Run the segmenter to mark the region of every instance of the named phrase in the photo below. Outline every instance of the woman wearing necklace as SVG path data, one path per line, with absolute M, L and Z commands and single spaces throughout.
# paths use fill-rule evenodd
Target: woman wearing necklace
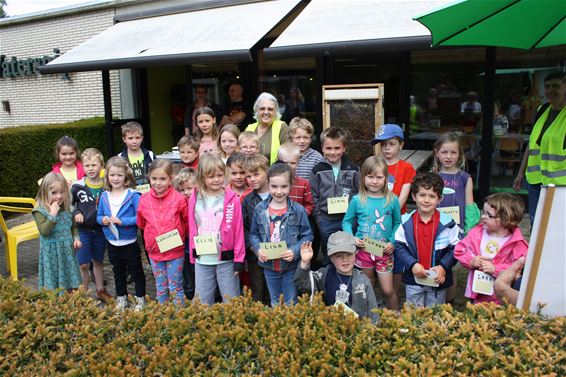
M 363 318 L 370 318 L 373 324 L 378 322 L 379 316 L 373 311 L 377 306 L 376 298 L 371 284 L 368 277 L 358 270 L 354 269 L 356 246 L 354 236 L 347 232 L 339 231 L 329 236 L 327 252 L 332 264 L 315 271 L 310 271 L 310 262 L 313 257 L 313 250 L 310 242 L 303 244 L 301 248 L 301 261 L 297 268 L 295 275 L 295 282 L 299 295 L 306 293 L 313 294 L 317 292 L 324 292 L 325 305 L 340 305 L 346 311 Z
M 263 92 L 258 97 L 255 102 L 253 107 L 254 113 L 254 118 L 258 121 L 247 126 L 246 130 L 257 134 L 260 140 L 260 153 L 267 157 L 272 165 L 277 159 L 277 153 L 280 145 L 286 142 L 288 138 L 288 127 L 286 123 L 280 120 L 281 116 L 278 103 L 275 97 L 269 93 Z

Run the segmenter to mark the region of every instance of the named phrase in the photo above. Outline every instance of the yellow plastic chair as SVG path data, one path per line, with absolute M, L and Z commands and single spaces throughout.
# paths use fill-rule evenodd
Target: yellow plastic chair
M 7 269 L 10 273 L 13 280 L 18 280 L 17 259 L 17 245 L 21 242 L 31 240 L 39 237 L 39 232 L 35 221 L 28 222 L 8 229 L 6 222 L 1 211 L 21 213 L 30 213 L 35 205 L 35 200 L 31 198 L 5 197 L 0 197 L 0 224 L 4 233 L 6 236 L 6 261 Z M 10 204 L 27 204 L 32 206 L 14 206 Z

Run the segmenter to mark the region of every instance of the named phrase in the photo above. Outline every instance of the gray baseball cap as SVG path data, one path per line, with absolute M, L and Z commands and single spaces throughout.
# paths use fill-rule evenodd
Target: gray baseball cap
M 354 236 L 347 232 L 343 231 L 339 231 L 334 233 L 329 237 L 327 245 L 327 252 L 328 256 L 332 255 L 339 252 L 356 253 L 356 247 L 355 240 Z

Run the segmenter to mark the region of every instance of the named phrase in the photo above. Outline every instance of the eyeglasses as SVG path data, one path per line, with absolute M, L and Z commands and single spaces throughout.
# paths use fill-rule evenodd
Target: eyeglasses
M 259 110 L 262 111 L 273 112 L 276 110 L 272 107 L 260 107 Z
M 481 210 L 481 216 L 484 217 L 488 217 L 490 219 L 495 219 L 499 218 L 499 216 L 495 216 L 491 215 L 483 210 Z

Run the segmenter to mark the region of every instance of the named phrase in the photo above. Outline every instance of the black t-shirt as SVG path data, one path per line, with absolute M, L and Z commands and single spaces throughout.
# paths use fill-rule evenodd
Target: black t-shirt
M 348 299 L 348 306 L 351 307 L 352 303 L 352 275 L 343 275 L 337 272 L 334 265 L 330 265 L 326 276 L 325 287 L 325 295 L 324 297 L 326 306 L 334 305 L 336 301 L 336 292 L 339 291 L 342 284 L 347 285 Z
M 541 132 L 536 142 L 536 144 L 540 146 L 543 136 L 550 126 L 556 119 L 561 110 L 556 110 L 551 108 L 549 112 L 548 116 L 541 130 Z

